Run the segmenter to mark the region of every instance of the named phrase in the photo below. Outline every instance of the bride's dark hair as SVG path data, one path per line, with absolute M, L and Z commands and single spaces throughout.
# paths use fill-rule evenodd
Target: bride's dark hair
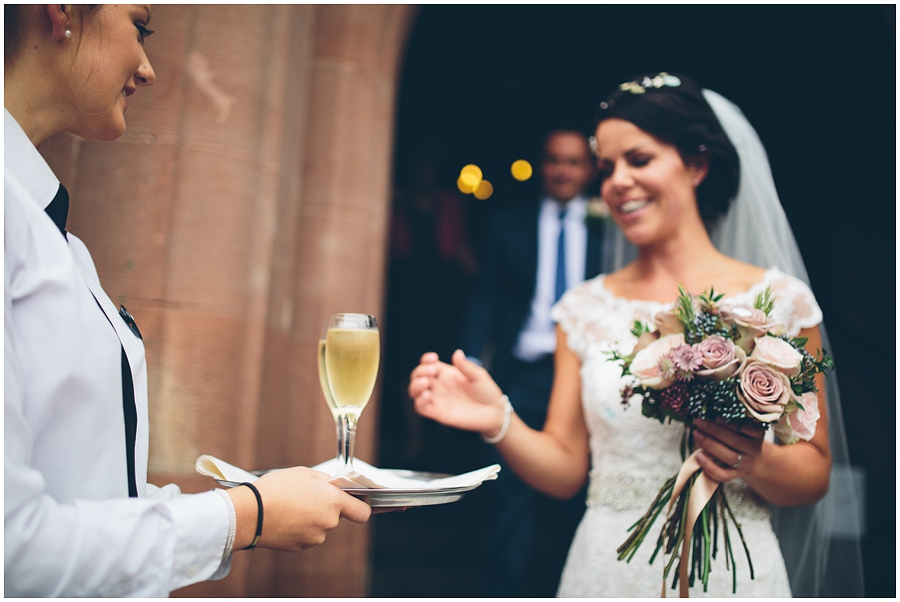
M 695 163 L 702 158 L 708 161 L 708 173 L 697 189 L 698 210 L 709 231 L 727 211 L 738 189 L 740 168 L 737 152 L 699 88 L 693 81 L 682 75 L 660 73 L 637 76 L 633 81 L 621 84 L 601 106 L 595 125 L 607 119 L 616 118 L 628 121 L 652 136 L 675 147 L 686 164 Z

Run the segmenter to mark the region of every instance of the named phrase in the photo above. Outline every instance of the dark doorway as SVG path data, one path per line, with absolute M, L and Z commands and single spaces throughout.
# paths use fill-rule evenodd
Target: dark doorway
M 395 207 L 415 208 L 417 192 L 432 199 L 399 219 L 408 237 L 395 245 L 388 291 L 380 465 L 457 473 L 479 467 L 478 437 L 448 431 L 415 418 L 405 395 L 405 381 L 419 354 L 430 349 L 448 354 L 479 248 L 479 219 L 485 203 L 469 196 L 452 199 L 460 167 L 473 161 L 492 175 L 495 188 L 512 185 L 508 167 L 514 159 L 534 157 L 540 131 L 556 119 L 591 121 L 596 105 L 615 85 L 642 71 L 682 71 L 737 103 L 757 129 L 768 151 L 779 193 L 802 250 L 816 295 L 825 313 L 840 377 L 852 460 L 867 476 L 864 552 L 867 597 L 895 596 L 895 265 L 896 65 L 894 6 L 780 6 L 428 5 L 421 7 L 409 41 L 402 76 L 397 117 Z M 376 596 L 480 596 L 477 554 L 480 541 L 479 496 L 477 492 L 455 504 L 375 517 L 372 594 Z

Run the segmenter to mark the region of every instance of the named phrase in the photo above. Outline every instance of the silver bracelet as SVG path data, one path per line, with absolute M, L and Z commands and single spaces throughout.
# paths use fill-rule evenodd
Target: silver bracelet
M 504 418 L 502 426 L 498 434 L 492 437 L 485 437 L 482 433 L 481 438 L 485 443 L 492 444 L 499 443 L 505 436 L 509 427 L 512 411 L 511 403 L 507 395 L 502 395 L 505 403 L 504 412 Z
M 232 554 L 236 533 L 236 513 L 233 501 L 230 495 L 224 489 L 216 489 L 214 490 L 224 498 L 229 514 L 229 531 L 222 557 L 223 563 Z

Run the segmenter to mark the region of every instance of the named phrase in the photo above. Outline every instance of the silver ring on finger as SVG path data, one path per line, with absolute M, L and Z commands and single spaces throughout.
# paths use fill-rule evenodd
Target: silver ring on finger
M 742 460 L 742 456 L 739 452 L 738 454 L 737 461 L 731 466 L 733 469 L 737 469 L 741 464 Z

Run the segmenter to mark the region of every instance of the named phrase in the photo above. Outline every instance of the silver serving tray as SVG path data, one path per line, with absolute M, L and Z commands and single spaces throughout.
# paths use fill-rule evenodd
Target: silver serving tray
M 474 485 L 423 490 L 419 489 L 393 489 L 389 488 L 381 489 L 353 488 L 343 489 L 348 493 L 367 503 L 374 508 L 402 508 L 446 504 L 460 500 L 468 492 L 478 487 L 479 483 Z M 381 469 L 399 477 L 412 478 L 426 481 L 453 476 L 448 474 L 397 469 Z M 215 479 L 220 485 L 227 487 L 239 486 L 237 482 Z M 258 470 L 250 473 L 260 476 L 270 471 Z

